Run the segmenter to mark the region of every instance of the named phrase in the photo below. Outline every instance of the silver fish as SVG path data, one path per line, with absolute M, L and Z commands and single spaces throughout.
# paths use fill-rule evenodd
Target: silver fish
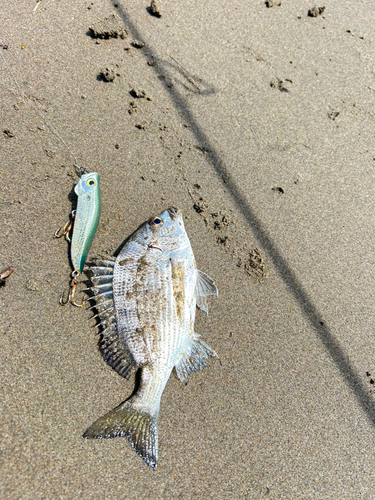
M 92 291 L 96 302 L 95 306 L 103 328 L 99 345 L 104 358 L 120 375 L 128 377 L 132 369 L 141 369 L 139 390 L 133 396 L 92 424 L 82 436 L 88 438 L 106 438 L 124 436 L 147 464 L 156 469 L 158 456 L 158 419 L 161 395 L 174 367 L 179 380 L 184 381 L 191 373 L 205 368 L 208 356 L 216 356 L 215 352 L 202 341 L 194 331 L 195 310 L 196 306 L 208 313 L 206 296 L 219 294 L 213 279 L 197 269 L 190 242 L 185 230 L 181 212 L 172 207 L 142 225 L 128 238 L 116 260 L 95 261 L 91 268 Z

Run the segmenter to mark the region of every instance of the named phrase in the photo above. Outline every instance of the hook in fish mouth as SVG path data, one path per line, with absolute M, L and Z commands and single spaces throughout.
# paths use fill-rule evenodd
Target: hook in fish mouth
M 174 207 L 170 207 L 167 211 L 169 214 L 172 220 L 176 219 L 180 214 L 181 213 L 180 210 Z

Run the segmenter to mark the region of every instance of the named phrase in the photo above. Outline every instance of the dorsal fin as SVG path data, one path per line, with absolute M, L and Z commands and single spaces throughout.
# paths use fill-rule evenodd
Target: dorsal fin
M 117 334 L 117 329 L 115 324 L 106 327 L 100 332 L 99 349 L 104 359 L 117 373 L 126 378 L 130 376 L 132 365 L 128 357 L 124 352 L 119 342 Z
M 123 348 L 118 338 L 117 324 L 114 307 L 112 285 L 114 266 L 114 260 L 96 259 L 89 263 L 85 271 L 88 275 L 91 282 L 92 286 L 87 289 L 93 294 L 89 299 L 94 301 L 94 305 L 89 309 L 96 309 L 97 314 L 93 314 L 98 320 L 100 339 L 98 345 L 101 353 L 106 362 L 118 373 L 122 376 L 128 378 L 132 368 L 132 363 L 130 358 Z

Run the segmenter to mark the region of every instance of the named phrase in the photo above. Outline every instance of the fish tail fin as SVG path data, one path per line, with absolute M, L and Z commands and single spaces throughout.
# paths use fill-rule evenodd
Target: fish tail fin
M 84 438 L 102 439 L 116 437 L 125 437 L 141 458 L 150 466 L 155 470 L 157 466 L 158 450 L 158 412 L 154 415 L 144 410 L 135 409 L 130 400 L 123 403 L 97 420 L 87 429 L 83 435 Z

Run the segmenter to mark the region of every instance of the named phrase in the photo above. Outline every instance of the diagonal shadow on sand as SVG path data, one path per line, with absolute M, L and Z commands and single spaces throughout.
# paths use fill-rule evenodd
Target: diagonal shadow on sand
M 351 390 L 372 425 L 375 426 L 375 403 L 369 394 L 360 377 L 349 361 L 346 353 L 325 323 L 322 315 L 313 303 L 306 291 L 266 230 L 229 172 L 228 168 L 210 142 L 209 138 L 191 112 L 187 99 L 173 86 L 167 84 L 173 79 L 169 65 L 147 44 L 144 52 L 144 56 L 158 61 L 158 66 L 150 66 L 158 75 L 162 74 L 165 78 L 160 80 L 183 120 L 190 125 L 190 131 L 195 137 L 201 147 L 206 153 L 206 158 L 222 181 L 257 239 L 267 253 L 291 294 L 297 302 L 303 314 L 308 320 L 333 361 L 334 361 L 347 385 Z M 116 0 L 109 0 L 135 40 L 145 43 L 141 33 L 130 19 L 125 8 Z

